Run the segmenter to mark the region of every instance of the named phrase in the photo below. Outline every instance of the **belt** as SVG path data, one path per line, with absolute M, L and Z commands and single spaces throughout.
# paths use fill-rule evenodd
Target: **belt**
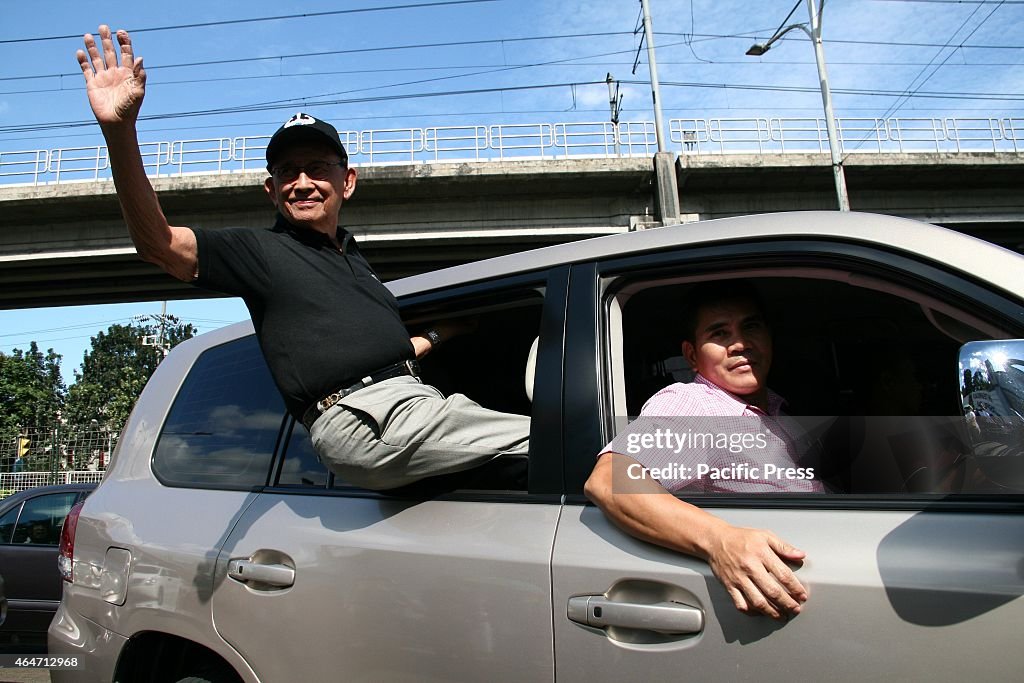
M 343 398 L 361 389 L 384 380 L 402 376 L 419 377 L 419 363 L 415 360 L 408 360 L 378 370 L 366 376 L 354 384 L 337 390 L 311 405 L 303 414 L 301 422 L 310 430 L 313 424 L 323 413 L 336 404 Z

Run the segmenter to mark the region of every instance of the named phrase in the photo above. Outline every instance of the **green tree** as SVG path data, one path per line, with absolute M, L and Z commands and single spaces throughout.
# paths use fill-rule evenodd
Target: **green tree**
M 158 316 L 155 322 L 139 322 L 128 325 L 114 325 L 92 338 L 90 350 L 86 352 L 80 370 L 75 371 L 76 380 L 68 392 L 66 416 L 72 425 L 88 425 L 94 420 L 101 426 L 117 431 L 122 427 L 141 392 L 163 356 L 163 352 L 157 344 L 161 337 L 164 341 L 164 347 L 168 349 L 195 335 L 195 328 L 168 314 L 161 325 Z
M 49 425 L 56 420 L 65 400 L 65 387 L 61 374 L 61 355 L 50 349 L 44 355 L 38 348 L 37 343 L 33 340 L 28 351 L 14 349 L 10 355 L 0 353 L 0 435 L 7 437 L 16 436 L 21 428 Z

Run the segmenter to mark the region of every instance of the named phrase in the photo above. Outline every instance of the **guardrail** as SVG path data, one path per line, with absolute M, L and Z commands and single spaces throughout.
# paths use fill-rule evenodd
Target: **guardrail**
M 368 165 L 537 159 L 647 157 L 658 150 L 653 122 L 585 122 L 481 125 L 353 131 L 339 131 L 354 164 Z M 1024 152 L 1024 118 L 839 118 L 836 125 L 842 154 L 883 153 L 943 153 Z M 829 151 L 824 118 L 713 118 L 669 120 L 669 136 L 673 151 L 686 155 L 821 153 Z M 144 164 L 150 177 L 253 172 L 264 170 L 264 154 L 269 135 L 140 143 Z M 43 150 L 0 151 L 0 183 L 38 185 L 109 179 L 109 160 L 104 145 Z

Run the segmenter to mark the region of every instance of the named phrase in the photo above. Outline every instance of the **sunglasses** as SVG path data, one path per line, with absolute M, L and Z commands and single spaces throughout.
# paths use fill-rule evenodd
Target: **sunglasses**
M 333 162 L 315 161 L 301 166 L 290 164 L 285 164 L 277 166 L 271 169 L 271 173 L 275 179 L 281 182 L 291 182 L 298 178 L 301 173 L 305 173 L 308 178 L 315 180 L 326 180 L 334 167 L 345 167 L 346 161 Z

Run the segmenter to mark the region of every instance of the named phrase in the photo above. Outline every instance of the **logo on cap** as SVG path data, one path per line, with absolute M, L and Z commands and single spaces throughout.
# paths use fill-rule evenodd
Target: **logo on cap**
M 289 128 L 296 125 L 311 125 L 316 123 L 316 118 L 300 112 L 291 117 L 282 127 L 285 128 Z

